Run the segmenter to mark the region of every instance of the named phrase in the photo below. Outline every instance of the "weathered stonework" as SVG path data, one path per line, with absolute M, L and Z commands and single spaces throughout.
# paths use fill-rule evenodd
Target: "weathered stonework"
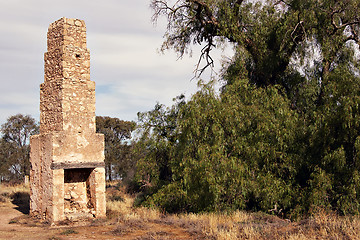
M 62 18 L 49 25 L 47 37 L 47 51 L 44 56 L 45 66 L 45 73 L 44 82 L 40 86 L 40 134 L 31 137 L 30 144 L 31 148 L 30 157 L 31 164 L 30 181 L 31 192 L 30 201 L 30 211 L 31 215 L 54 222 L 70 219 L 76 219 L 86 217 L 106 217 L 104 154 L 104 135 L 96 133 L 95 118 L 95 83 L 90 80 L 90 53 L 86 46 L 86 27 L 83 20 Z

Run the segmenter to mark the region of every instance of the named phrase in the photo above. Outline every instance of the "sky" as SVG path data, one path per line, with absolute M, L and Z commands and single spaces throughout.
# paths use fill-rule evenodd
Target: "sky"
M 167 51 L 163 54 L 159 52 L 165 30 L 165 19 L 155 26 L 151 21 L 152 12 L 149 6 L 151 0 L 63 0 L 59 1 L 39 0 L 0 0 L 0 124 L 4 123 L 9 116 L 19 113 L 28 114 L 39 121 L 39 85 L 44 81 L 44 63 L 43 56 L 46 51 L 46 35 L 49 24 L 63 17 L 83 19 L 87 27 L 87 45 L 91 55 L 91 80 L 96 82 L 96 115 L 115 117 L 124 120 L 137 120 L 137 112 L 150 111 L 157 102 L 170 106 L 173 98 L 181 94 L 185 94 L 188 100 L 197 89 L 197 80 L 193 79 L 195 66 L 198 60 L 199 48 L 195 48 L 192 57 L 186 56 L 180 60 L 174 51 Z M 225 52 L 218 50 L 215 54 L 215 74 L 221 66 L 221 60 Z M 214 74 L 209 71 L 201 77 L 206 81 L 210 78 L 210 74 Z

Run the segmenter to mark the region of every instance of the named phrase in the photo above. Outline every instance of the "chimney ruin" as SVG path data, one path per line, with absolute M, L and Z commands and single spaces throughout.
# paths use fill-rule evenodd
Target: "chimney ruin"
M 96 133 L 95 118 L 95 82 L 90 80 L 90 53 L 86 45 L 86 27 L 84 21 L 77 19 L 62 18 L 49 25 L 47 36 L 47 51 L 44 56 L 45 64 L 44 68 L 45 72 L 44 82 L 40 86 L 40 134 L 31 137 L 30 144 L 31 148 L 30 157 L 31 164 L 30 181 L 30 214 L 39 218 L 48 220 L 52 222 L 57 222 L 68 219 L 73 220 L 85 218 L 101 218 L 106 216 L 105 183 L 104 154 L 104 135 Z

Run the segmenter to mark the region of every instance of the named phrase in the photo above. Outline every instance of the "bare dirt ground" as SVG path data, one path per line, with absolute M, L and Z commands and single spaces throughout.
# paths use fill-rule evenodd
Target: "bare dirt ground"
M 128 222 L 124 224 L 113 224 L 110 222 L 103 221 L 83 223 L 75 223 L 71 225 L 64 225 L 52 226 L 48 224 L 38 222 L 30 218 L 29 215 L 17 210 L 18 206 L 11 204 L 0 204 L 0 239 L 24 239 L 53 240 L 82 239 L 119 239 L 130 240 L 175 239 L 200 239 L 194 236 L 193 236 L 184 229 L 159 222 Z

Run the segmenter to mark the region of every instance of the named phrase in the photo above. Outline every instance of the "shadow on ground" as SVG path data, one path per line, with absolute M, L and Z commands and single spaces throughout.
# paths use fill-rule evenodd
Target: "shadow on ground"
M 30 197 L 29 193 L 25 192 L 16 192 L 11 195 L 12 203 L 18 207 L 14 208 L 24 214 L 29 214 L 30 206 Z

